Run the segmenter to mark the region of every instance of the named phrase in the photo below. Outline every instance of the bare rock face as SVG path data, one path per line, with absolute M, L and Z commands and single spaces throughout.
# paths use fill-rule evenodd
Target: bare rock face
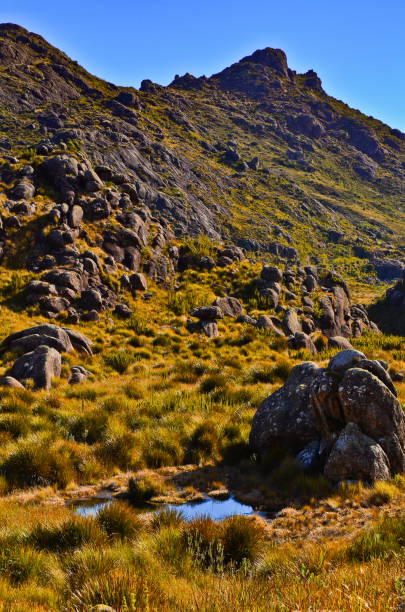
M 326 476 L 333 480 L 352 478 L 372 482 L 405 470 L 405 414 L 396 396 L 396 390 L 388 373 L 381 362 L 366 359 L 363 354 L 352 349 L 346 349 L 332 357 L 327 368 L 320 368 L 311 362 L 301 364 L 293 369 L 285 384 L 262 403 L 253 419 L 250 441 L 252 451 L 263 453 L 276 445 L 281 446 L 291 453 L 298 454 L 297 459 L 301 465 L 323 469 Z
M 61 355 L 56 349 L 45 346 L 40 346 L 34 350 L 24 355 L 16 360 L 9 373 L 10 376 L 21 382 L 31 379 L 33 380 L 36 388 L 50 390 L 53 377 L 60 377 L 61 371 Z
M 319 438 L 309 400 L 309 386 L 314 377 L 318 376 L 321 370 L 315 363 L 305 362 L 294 367 L 284 385 L 265 400 L 259 407 L 253 419 L 250 437 L 250 444 L 253 452 L 263 453 L 275 446 L 280 446 L 298 452 L 304 448 L 309 442 Z
M 391 477 L 388 459 L 383 449 L 375 440 L 364 434 L 356 424 L 352 423 L 348 423 L 342 431 L 332 449 L 325 466 L 324 472 L 327 477 L 333 481 L 353 479 L 359 479 L 370 482 L 387 479 Z

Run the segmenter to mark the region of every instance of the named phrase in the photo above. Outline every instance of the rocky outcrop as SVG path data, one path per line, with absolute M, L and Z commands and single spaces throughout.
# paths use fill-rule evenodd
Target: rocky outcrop
M 334 480 L 353 478 L 372 482 L 405 471 L 405 415 L 396 396 L 396 390 L 386 370 L 380 362 L 366 359 L 362 353 L 354 350 L 343 350 L 331 359 L 327 368 L 321 368 L 310 362 L 295 366 L 285 384 L 262 403 L 254 417 L 250 437 L 251 451 L 261 454 L 280 446 L 289 452 L 297 454 L 300 464 L 322 469 L 326 476 Z
M 6 386 L 18 386 L 32 378 L 36 389 L 51 389 L 52 377 L 60 377 L 61 371 L 61 354 L 75 350 L 91 355 L 91 341 L 77 331 L 67 328 L 63 328 L 49 324 L 45 324 L 26 329 L 10 335 L 3 341 L 2 346 L 11 351 L 24 354 L 15 361 L 7 376 L 3 380 L 2 384 Z M 73 382 L 84 380 L 83 376 L 90 374 L 81 366 L 77 366 L 72 372 Z

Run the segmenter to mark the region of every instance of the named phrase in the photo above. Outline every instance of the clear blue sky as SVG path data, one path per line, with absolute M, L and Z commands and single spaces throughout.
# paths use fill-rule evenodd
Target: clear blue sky
M 361 110 L 405 131 L 405 0 L 106 0 L 0 0 L 0 21 L 17 23 L 44 36 L 48 41 L 60 48 L 90 71 L 116 84 L 139 86 L 141 79 L 148 78 L 160 84 L 168 84 L 176 73 L 190 72 L 196 76 L 212 74 L 259 48 L 268 46 L 282 48 L 287 54 L 289 66 L 301 73 L 312 67 L 319 75 L 327 92 Z

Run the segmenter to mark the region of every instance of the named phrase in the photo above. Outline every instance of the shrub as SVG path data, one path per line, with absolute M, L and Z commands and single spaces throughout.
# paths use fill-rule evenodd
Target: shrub
M 369 504 L 379 506 L 391 502 L 398 493 L 398 490 L 394 484 L 389 483 L 382 481 L 380 481 L 375 483 L 374 487 L 368 495 L 367 500 Z
M 189 238 L 185 240 L 185 246 L 188 250 L 190 254 L 193 258 L 198 259 L 205 256 L 213 257 L 215 254 L 215 245 L 208 236 L 202 234 L 195 238 Z
M 259 527 L 255 521 L 249 518 L 241 516 L 233 516 L 222 523 L 222 537 L 225 563 L 238 567 L 245 561 L 253 563 L 257 560 L 261 553 L 263 545 L 264 537 L 263 529 Z
M 135 356 L 133 352 L 126 349 L 121 349 L 114 351 L 110 351 L 104 358 L 105 363 L 109 366 L 116 371 L 121 374 L 125 373 L 128 368 L 131 364 L 135 362 Z
M 183 539 L 190 553 L 201 566 L 218 571 L 222 569 L 225 564 L 237 568 L 246 562 L 252 563 L 258 560 L 263 548 L 264 537 L 263 530 L 252 519 L 241 516 L 234 516 L 222 522 L 215 522 L 207 517 L 203 517 L 184 525 L 183 530 Z
M 69 452 L 62 448 L 52 448 L 48 442 L 40 442 L 38 443 L 27 443 L 22 445 L 9 455 L 3 464 L 2 469 L 4 475 L 11 486 L 20 488 L 31 486 L 40 486 L 56 484 L 63 488 L 74 478 L 74 471 L 72 463 L 72 459 Z
M 291 371 L 293 364 L 289 360 L 285 359 L 281 359 L 274 365 L 273 372 L 273 376 L 275 379 L 279 379 L 284 382 L 288 377 Z
M 141 387 L 137 381 L 133 380 L 134 381 L 130 381 L 125 385 L 124 390 L 124 392 L 128 398 L 137 400 L 143 398 L 145 392 L 143 388 Z
M 165 603 L 167 598 L 160 592 L 157 580 L 149 581 L 132 570 L 123 570 L 117 569 L 107 574 L 87 580 L 80 588 L 73 593 L 71 598 L 72 604 L 72 609 L 83 610 L 92 608 L 103 602 L 104 606 L 110 606 L 117 610 L 153 610 L 166 609 Z
M 144 503 L 148 501 L 153 497 L 155 497 L 163 493 L 163 486 L 161 480 L 148 476 L 133 478 L 135 477 L 131 477 L 128 482 L 128 497 L 131 502 L 135 504 L 140 503 Z
M 214 522 L 210 517 L 202 517 L 185 524 L 183 528 L 183 545 L 191 555 L 196 563 L 203 568 L 210 568 L 216 571 L 220 571 L 223 566 L 223 546 L 221 540 L 221 524 Z
M 50 564 L 50 559 L 41 551 L 37 551 L 31 548 L 24 546 L 19 546 L 10 548 L 4 547 L 0 550 L 0 573 L 6 575 L 13 584 L 18 584 L 33 579 L 43 584 L 49 581 L 52 571 Z
M 403 516 L 397 517 L 384 516 L 377 525 L 356 538 L 346 551 L 346 556 L 351 560 L 368 561 L 374 558 L 384 558 L 389 557 L 401 551 L 405 545 L 405 520 Z
M 158 346 L 167 347 L 171 345 L 171 339 L 169 335 L 165 334 L 158 334 L 154 339 L 152 343 L 154 347 L 155 346 Z
M 120 394 L 116 394 L 113 396 L 107 397 L 103 403 L 103 407 L 107 412 L 112 413 L 117 413 L 128 410 L 129 406 L 129 401 L 128 403 L 127 398 Z
M 273 382 L 274 376 L 274 365 L 266 364 L 262 365 L 260 364 L 256 364 L 247 371 L 245 379 L 246 383 L 255 384 L 259 382 L 265 383 L 269 383 Z
M 154 514 L 151 523 L 152 529 L 156 530 L 156 531 L 166 527 L 175 528 L 179 527 L 184 523 L 183 515 L 180 509 L 164 506 Z
M 150 468 L 157 468 L 174 465 L 177 465 L 181 463 L 183 458 L 183 453 L 179 444 L 176 440 L 168 438 L 164 436 L 156 436 L 148 441 L 143 449 L 142 454 L 147 466 Z
M 99 542 L 103 541 L 103 535 L 93 518 L 79 516 L 70 519 L 63 523 L 57 525 L 39 524 L 34 528 L 29 536 L 29 542 L 37 548 L 53 551 L 62 552 L 80 547 L 84 544 L 90 542 Z
M 172 291 L 168 293 L 167 302 L 167 306 L 175 315 L 179 316 L 187 314 L 194 308 L 211 302 L 214 298 L 213 293 L 208 289 L 196 284 L 192 284 L 176 292 Z
M 101 442 L 96 451 L 98 458 L 104 463 L 108 465 L 118 467 L 124 470 L 129 468 L 131 464 L 134 441 L 132 433 L 125 433 L 123 434 L 110 437 Z
M 139 517 L 127 506 L 123 503 L 112 502 L 106 505 L 96 514 L 96 521 L 105 532 L 111 537 L 118 537 L 124 540 L 133 538 L 140 533 L 143 527 L 143 524 Z
M 222 374 L 212 374 L 207 376 L 201 381 L 200 386 L 200 391 L 203 393 L 209 393 L 218 388 L 223 388 L 227 386 L 228 381 L 227 377 Z
M 29 430 L 29 420 L 22 415 L 18 414 L 1 420 L 0 421 L 0 430 L 8 433 L 14 438 L 24 437 L 28 434 Z
M 187 458 L 192 462 L 198 463 L 202 460 L 212 458 L 217 449 L 218 443 L 218 436 L 215 424 L 211 421 L 207 421 L 196 427 L 191 436 L 188 446 Z
M 72 421 L 69 428 L 69 432 L 76 441 L 89 444 L 93 444 L 103 439 L 107 429 L 108 422 L 108 418 L 106 414 L 99 410 L 94 410 L 94 411 L 77 417 Z
M 146 317 L 143 313 L 139 312 L 134 312 L 134 314 L 128 322 L 128 328 L 135 332 L 136 335 L 153 336 L 154 334 L 153 329 L 149 326 Z

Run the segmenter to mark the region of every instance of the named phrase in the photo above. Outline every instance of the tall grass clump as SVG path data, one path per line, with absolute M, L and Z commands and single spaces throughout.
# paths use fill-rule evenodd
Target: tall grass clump
M 161 480 L 147 475 L 143 477 L 131 477 L 128 482 L 128 497 L 131 503 L 138 504 L 147 502 L 154 497 L 161 495 L 164 490 L 163 484 Z
M 34 486 L 42 486 L 56 484 L 64 488 L 70 481 L 74 479 L 75 473 L 71 454 L 68 448 L 63 446 L 55 448 L 47 441 L 40 441 L 21 444 L 7 457 L 2 466 L 2 472 L 10 485 L 19 488 Z
M 143 529 L 143 524 L 140 518 L 125 503 L 114 502 L 106 505 L 96 514 L 96 521 L 101 528 L 106 532 L 109 537 L 114 538 L 118 537 L 122 540 L 127 540 L 135 538 Z
M 72 594 L 71 601 L 74 610 L 87 610 L 103 602 L 104 606 L 110 606 L 116 610 L 132 612 L 165 609 L 166 598 L 160 589 L 158 580 L 148 580 L 133 570 L 126 570 L 116 569 L 109 573 L 95 578 L 90 578 L 78 589 Z
M 405 546 L 405 519 L 404 515 L 397 517 L 392 517 L 385 515 L 375 526 L 358 536 L 346 551 L 346 555 L 349 560 L 366 561 L 377 558 L 388 558 L 398 553 L 402 553 Z
M 135 354 L 127 349 L 119 349 L 111 351 L 105 355 L 104 360 L 107 365 L 118 372 L 120 374 L 124 374 L 127 370 L 131 364 L 133 364 L 136 360 Z
M 218 570 L 226 566 L 238 568 L 245 564 L 253 564 L 259 559 L 263 551 L 264 535 L 262 528 L 251 519 L 243 516 L 235 516 L 221 522 L 216 522 L 208 517 L 203 517 L 185 524 L 183 528 L 183 542 L 189 552 L 202 567 Z
M 105 538 L 97 524 L 92 518 L 76 516 L 58 525 L 52 525 L 44 523 L 39 523 L 32 531 L 29 536 L 28 540 L 36 549 L 63 552 L 72 549 L 79 548 L 87 543 L 102 543 Z

